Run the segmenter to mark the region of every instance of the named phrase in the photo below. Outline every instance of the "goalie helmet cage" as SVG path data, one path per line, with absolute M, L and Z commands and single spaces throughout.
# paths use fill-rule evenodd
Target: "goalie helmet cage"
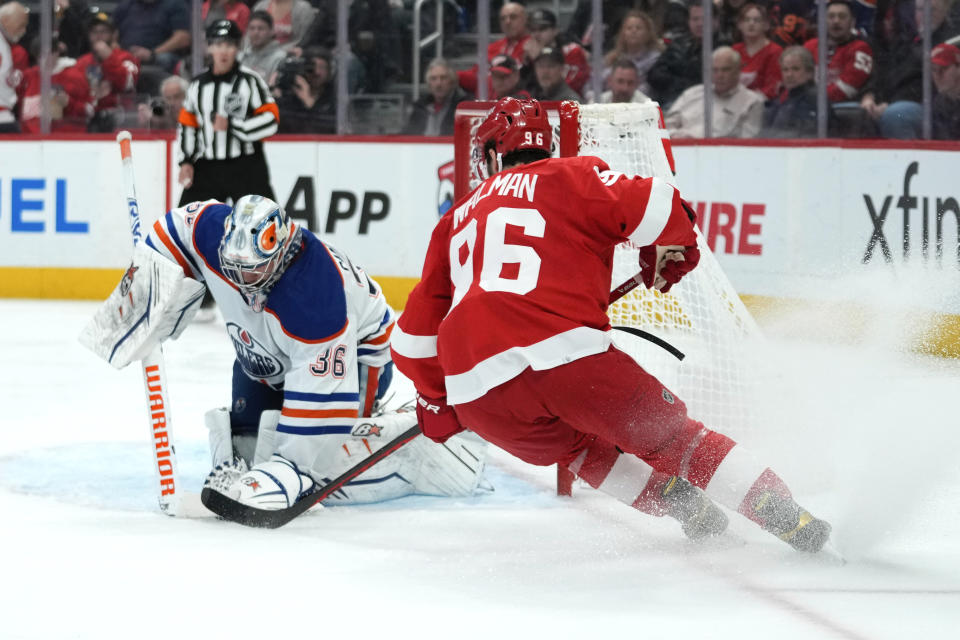
M 612 326 L 624 326 L 647 330 L 677 346 L 686 356 L 682 365 L 670 353 L 651 343 L 614 330 L 614 342 L 685 401 L 691 416 L 737 440 L 758 429 L 753 409 L 756 396 L 754 368 L 748 360 L 748 342 L 760 336 L 757 326 L 719 265 L 698 229 L 698 245 L 701 252 L 700 264 L 666 295 L 638 286 L 608 308 Z M 669 138 L 657 103 L 583 105 L 569 101 L 543 102 L 554 131 L 553 156 L 595 155 L 607 162 L 611 169 L 631 175 L 658 177 L 676 186 Z M 455 115 L 455 202 L 481 183 L 482 151 L 476 147 L 476 130 L 495 102 L 461 102 Z M 638 247 L 626 241 L 615 250 L 611 291 L 639 272 Z M 557 468 L 558 494 L 570 495 L 573 476 L 567 469 Z

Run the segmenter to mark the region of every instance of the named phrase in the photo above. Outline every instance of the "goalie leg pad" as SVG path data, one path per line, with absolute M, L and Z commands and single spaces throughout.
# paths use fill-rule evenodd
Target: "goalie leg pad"
M 205 425 L 208 430 L 208 436 L 211 458 L 211 466 L 215 467 L 219 464 L 228 461 L 232 461 L 234 457 L 234 450 L 231 439 L 230 412 L 225 408 L 217 408 L 207 411 L 204 416 Z
M 204 284 L 186 276 L 180 266 L 141 243 L 135 247 L 132 262 L 118 285 L 81 333 L 80 342 L 117 369 L 121 369 L 131 362 L 141 360 L 151 352 L 153 348 L 169 338 L 177 338 L 198 310 L 206 289 Z
M 240 433 L 232 433 L 230 409 L 222 408 L 208 410 L 205 415 L 205 422 L 208 432 L 212 467 L 238 457 L 251 466 L 267 461 L 275 450 L 274 441 L 280 415 L 280 411 L 270 410 L 262 412 L 258 434 Z
M 487 448 L 487 443 L 473 434 L 465 433 L 449 439 L 445 444 L 437 444 L 424 437 L 418 437 L 359 476 L 325 501 L 324 504 L 358 504 L 384 501 L 412 494 L 443 496 L 468 496 L 474 493 L 482 481 Z M 335 477 L 416 423 L 416 416 L 413 412 L 400 411 L 383 414 L 374 418 L 362 418 L 357 421 L 351 434 L 333 452 L 336 457 L 325 465 L 315 464 L 313 468 L 316 477 Z
M 253 464 L 256 465 L 266 461 L 276 450 L 276 430 L 279 423 L 281 412 L 278 410 L 266 410 L 261 413 L 255 451 L 253 457 Z

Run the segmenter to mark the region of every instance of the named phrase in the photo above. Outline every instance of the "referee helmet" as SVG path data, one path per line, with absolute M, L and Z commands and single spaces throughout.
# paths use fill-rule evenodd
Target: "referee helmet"
M 230 20 L 222 19 L 214 22 L 207 27 L 205 35 L 208 45 L 220 41 L 229 41 L 239 46 L 243 36 L 241 31 L 237 24 Z

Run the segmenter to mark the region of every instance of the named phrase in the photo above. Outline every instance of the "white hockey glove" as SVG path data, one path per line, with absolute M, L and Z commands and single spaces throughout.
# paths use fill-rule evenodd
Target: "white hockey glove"
M 234 464 L 221 464 L 211 473 L 205 485 L 245 505 L 267 510 L 285 509 L 291 506 L 314 487 L 314 481 L 309 475 L 302 473 L 295 464 L 279 455 L 274 454 L 269 460 L 255 466 L 249 470 L 245 470 L 245 463 L 239 459 Z M 235 473 L 242 468 L 243 473 Z
M 157 345 L 169 338 L 177 338 L 199 309 L 206 288 L 203 284 L 184 275 L 182 268 L 143 244 L 138 244 L 134 250 L 132 263 L 116 288 L 102 305 L 80 335 L 81 343 L 116 368 L 121 369 L 131 362 L 143 359 Z

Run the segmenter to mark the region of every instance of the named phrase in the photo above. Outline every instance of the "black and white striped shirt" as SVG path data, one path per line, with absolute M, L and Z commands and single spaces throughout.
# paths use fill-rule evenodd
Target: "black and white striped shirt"
M 261 151 L 262 139 L 276 133 L 279 119 L 277 106 L 264 80 L 250 68 L 237 64 L 230 72 L 216 77 L 209 68 L 190 83 L 179 118 L 178 133 L 179 150 L 178 163 L 193 163 L 198 159 L 223 160 L 252 155 Z M 214 119 L 218 113 L 229 119 L 227 131 L 214 131 Z

